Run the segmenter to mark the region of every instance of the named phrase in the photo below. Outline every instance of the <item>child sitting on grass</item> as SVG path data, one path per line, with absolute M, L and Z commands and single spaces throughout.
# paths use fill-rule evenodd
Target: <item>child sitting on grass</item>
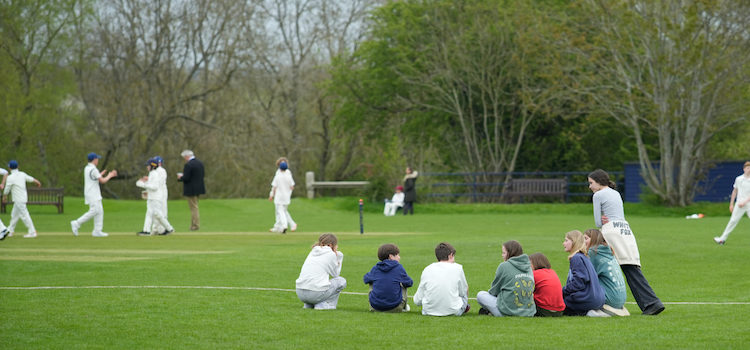
M 346 286 L 346 280 L 340 276 L 343 258 L 343 253 L 338 250 L 337 237 L 331 233 L 326 233 L 321 235 L 304 262 L 299 277 L 296 281 L 296 293 L 298 297 L 304 304 L 304 308 L 313 308 L 319 310 L 329 310 L 336 309 L 339 296 L 341 292 Z
M 462 266 L 455 262 L 455 248 L 448 243 L 442 242 L 435 247 L 435 254 L 438 261 L 429 265 L 423 270 L 418 288 L 414 298 L 414 304 L 422 306 L 422 315 L 447 316 L 451 315 L 460 316 L 469 311 L 470 307 L 468 303 L 468 286 Z
M 620 267 L 613 254 L 612 250 L 607 244 L 600 230 L 596 229 L 587 229 L 584 234 L 589 257 L 597 273 L 599 281 L 603 288 L 605 293 L 605 303 L 602 309 L 593 312 L 601 316 L 628 316 L 629 312 L 624 306 L 626 298 L 626 292 L 625 281 Z
M 545 255 L 541 253 L 535 253 L 529 256 L 533 271 L 535 284 L 534 295 L 534 299 L 536 307 L 536 312 L 534 316 L 541 317 L 557 317 L 561 316 L 565 307 L 562 294 L 562 286 L 559 278 L 555 271 L 551 269 L 551 264 Z
M 484 314 L 488 313 L 494 316 L 535 316 L 536 308 L 533 295 L 534 287 L 534 277 L 528 255 L 523 254 L 523 249 L 519 242 L 512 240 L 502 244 L 502 260 L 497 269 L 489 291 L 480 291 L 477 295 L 477 301 L 482 307 L 479 313 Z
M 407 300 L 407 289 L 413 285 L 413 281 L 408 275 L 403 267 L 400 263 L 400 252 L 398 247 L 394 244 L 384 244 L 379 247 L 377 255 L 380 260 L 363 278 L 365 284 L 369 284 L 371 288 L 369 295 L 369 302 L 372 310 L 377 311 L 409 311 L 409 306 Z
M 569 253 L 570 266 L 566 283 L 563 289 L 563 297 L 566 307 L 563 314 L 570 316 L 601 316 L 597 314 L 587 314 L 589 311 L 601 309 L 604 304 L 605 298 L 604 290 L 601 286 L 598 280 L 597 274 L 590 260 L 586 255 L 585 241 L 581 232 L 576 229 L 567 233 L 563 244 L 565 251 Z

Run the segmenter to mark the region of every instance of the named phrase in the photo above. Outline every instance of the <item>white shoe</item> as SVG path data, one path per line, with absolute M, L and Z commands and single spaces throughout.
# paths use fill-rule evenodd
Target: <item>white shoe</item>
M 80 227 L 77 223 L 77 222 L 78 221 L 74 220 L 70 222 L 73 235 L 76 236 L 78 236 L 78 231 Z
M 591 317 L 610 317 L 610 315 L 600 310 L 594 310 L 592 309 L 587 312 L 586 316 Z
M 0 231 L 0 240 L 4 240 L 7 235 L 8 237 L 10 232 L 6 229 L 2 229 L 4 230 Z
M 291 231 L 294 232 L 297 230 L 297 226 L 296 224 L 291 227 Z
M 720 237 L 714 237 L 713 239 L 715 242 L 716 243 L 720 245 L 724 245 L 725 243 L 725 241 L 720 239 Z
M 108 235 L 108 233 L 100 232 L 98 232 L 92 233 L 92 236 L 95 237 L 107 237 Z
M 405 307 L 402 311 L 403 312 L 408 312 L 410 311 L 410 307 L 408 303 L 407 303 Z
M 630 316 L 630 314 L 628 310 L 623 306 L 621 309 L 617 309 L 609 305 L 605 304 L 601 310 L 599 310 L 610 315 L 611 316 Z
M 25 238 L 35 238 L 37 237 L 37 233 L 35 232 L 33 233 L 29 233 L 23 236 Z

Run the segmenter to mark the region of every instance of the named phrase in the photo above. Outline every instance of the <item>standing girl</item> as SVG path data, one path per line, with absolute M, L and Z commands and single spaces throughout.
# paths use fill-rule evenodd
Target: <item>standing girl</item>
M 590 311 L 601 309 L 605 301 L 605 293 L 598 280 L 596 272 L 590 260 L 586 255 L 585 241 L 581 232 L 576 229 L 567 233 L 563 244 L 565 251 L 569 253 L 570 268 L 568 274 L 566 284 L 563 289 L 563 297 L 566 307 L 563 314 L 570 316 L 581 316 L 586 315 Z M 588 314 L 591 316 L 601 316 L 597 314 Z
M 346 280 L 340 276 L 343 258 L 343 253 L 338 250 L 337 237 L 331 233 L 325 233 L 320 236 L 318 240 L 313 246 L 302 267 L 299 277 L 296 281 L 296 293 L 298 297 L 304 304 L 304 308 L 312 308 L 320 310 L 327 310 L 336 309 L 339 296 L 341 292 L 346 286 Z
M 601 231 L 597 229 L 589 229 L 585 231 L 585 240 L 588 251 L 588 255 L 596 271 L 600 283 L 604 289 L 605 293 L 605 304 L 602 311 L 610 315 L 628 316 L 629 312 L 624 306 L 626 298 L 626 291 L 625 282 L 619 265 L 614 257 L 611 249 L 607 244 L 602 235 Z
M 598 169 L 588 175 L 589 187 L 593 193 L 593 211 L 596 226 L 601 229 L 602 235 L 612 249 L 625 276 L 633 296 L 644 315 L 657 315 L 665 309 L 664 305 L 655 294 L 641 271 L 639 251 L 634 235 L 625 219 L 622 199 L 619 193 L 613 189 L 617 186 L 610 179 L 608 174 L 604 170 Z
M 288 168 L 288 160 L 283 157 L 278 159 L 276 163 L 278 168 L 272 181 L 272 188 L 269 195 L 269 201 L 273 201 L 275 205 L 275 222 L 274 227 L 269 230 L 272 232 L 286 233 L 288 228 L 293 232 L 297 230 L 297 225 L 292 218 L 288 211 L 288 207 L 290 203 L 292 193 L 295 184 L 291 172 Z
M 536 314 L 533 316 L 544 317 L 555 317 L 562 316 L 565 305 L 562 295 L 562 286 L 559 278 L 555 271 L 551 269 L 551 264 L 545 255 L 541 253 L 535 253 L 529 256 L 533 272 L 535 285 L 534 290 L 534 299 L 536 307 Z
M 494 316 L 535 316 L 536 310 L 533 294 L 534 288 L 534 276 L 529 258 L 523 251 L 519 242 L 512 240 L 502 244 L 502 256 L 503 260 L 498 267 L 489 291 L 480 291 L 477 295 L 477 302 L 486 310 Z
M 406 167 L 406 174 L 404 178 L 404 200 L 403 211 L 404 215 L 411 214 L 413 215 L 413 206 L 417 196 L 416 191 L 415 183 L 418 176 L 418 172 L 413 170 L 411 167 Z

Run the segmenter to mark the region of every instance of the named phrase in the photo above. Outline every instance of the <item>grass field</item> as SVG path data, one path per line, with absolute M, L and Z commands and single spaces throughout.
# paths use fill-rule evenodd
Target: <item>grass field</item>
M 79 237 L 72 236 L 68 222 L 86 211 L 82 199 L 68 198 L 64 214 L 56 214 L 54 208 L 29 207 L 40 237 L 33 239 L 22 238 L 26 228 L 20 223 L 15 236 L 0 242 L 0 349 L 98 348 L 117 349 L 248 348 L 420 348 L 443 349 L 466 348 L 671 348 L 738 349 L 750 347 L 750 281 L 746 266 L 750 245 L 750 221 L 743 219 L 726 246 L 717 246 L 710 239 L 722 230 L 727 221 L 726 204 L 696 206 L 710 215 L 697 221 L 683 218 L 696 208 L 663 210 L 626 203 L 626 214 L 638 238 L 644 274 L 668 309 L 657 317 L 642 316 L 630 295 L 626 306 L 634 316 L 622 318 L 495 318 L 477 315 L 478 305 L 471 299 L 472 313 L 463 317 L 426 317 L 412 304 L 412 312 L 401 314 L 369 313 L 363 275 L 374 265 L 378 245 L 389 242 L 399 244 L 404 267 L 417 285 L 422 269 L 434 260 L 434 246 L 441 241 L 451 242 L 457 249 L 456 261 L 463 264 L 472 295 L 488 288 L 500 259 L 500 243 L 513 238 L 521 242 L 526 253 L 544 252 L 564 283 L 568 266 L 562 243 L 566 231 L 593 226 L 590 204 L 551 205 L 417 205 L 414 217 L 383 217 L 378 203 L 365 206 L 365 234 L 360 235 L 356 199 L 295 199 L 289 210 L 299 224 L 299 231 L 285 235 L 268 233 L 273 221 L 273 205 L 265 200 L 201 200 L 202 228 L 197 232 L 188 231 L 189 214 L 185 200 L 170 201 L 170 219 L 178 232 L 166 237 L 138 237 L 145 211 L 144 201 L 105 201 L 105 229 L 111 237 L 91 238 L 91 222 L 83 226 Z M 296 277 L 312 243 L 321 232 L 335 232 L 345 256 L 342 274 L 349 282 L 336 311 L 304 310 L 293 291 Z M 0 215 L 7 226 L 9 213 Z

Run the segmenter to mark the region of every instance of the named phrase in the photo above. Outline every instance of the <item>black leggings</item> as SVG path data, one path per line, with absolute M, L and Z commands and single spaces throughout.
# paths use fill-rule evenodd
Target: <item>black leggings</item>
M 403 210 L 403 214 L 405 215 L 412 214 L 413 216 L 413 203 L 415 202 L 404 202 Z

